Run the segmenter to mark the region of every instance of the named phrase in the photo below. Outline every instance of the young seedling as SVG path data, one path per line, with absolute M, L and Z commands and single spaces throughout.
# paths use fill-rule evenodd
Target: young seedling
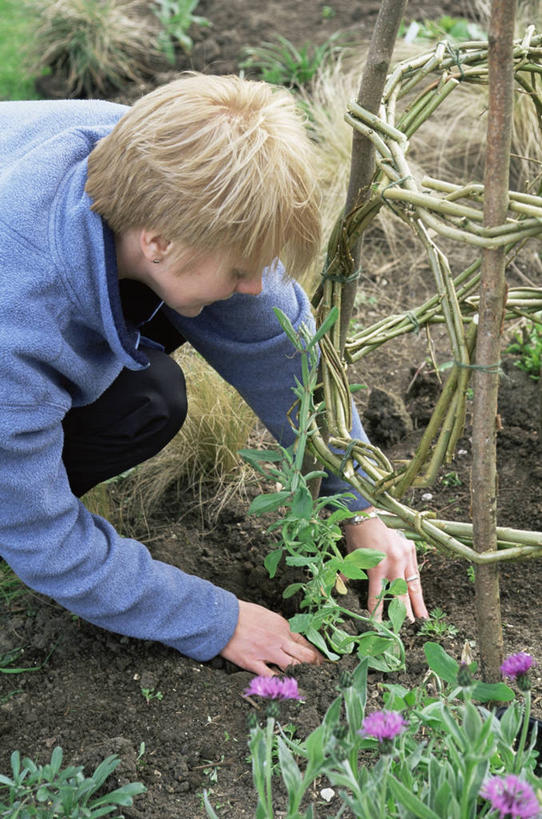
M 507 347 L 506 352 L 518 355 L 519 359 L 516 363 L 517 367 L 525 372 L 534 380 L 539 380 L 542 370 L 542 324 L 533 322 L 529 325 L 523 327 L 515 333 L 514 342 Z
M 429 636 L 429 635 L 441 638 L 454 636 L 458 633 L 458 629 L 453 624 L 446 622 L 447 615 L 441 608 L 436 607 L 430 611 L 430 618 L 424 621 L 419 632 L 422 635 Z
M 444 486 L 449 487 L 458 486 L 462 485 L 462 481 L 457 472 L 456 471 L 452 471 L 447 473 L 441 478 L 441 482 Z
M 141 692 L 147 703 L 148 704 L 153 700 L 161 701 L 163 698 L 163 693 L 160 691 L 156 691 L 152 688 L 141 688 Z
M 147 762 L 143 759 L 146 752 L 146 745 L 144 741 L 142 741 L 139 746 L 138 752 L 136 760 L 136 767 L 139 769 L 144 768 Z
M 203 768 L 203 772 L 206 777 L 208 777 L 209 781 L 216 784 L 218 780 L 218 772 L 220 767 L 224 760 L 224 756 L 223 753 L 217 763 L 210 760 L 205 760 L 205 762 L 209 763 L 208 767 Z

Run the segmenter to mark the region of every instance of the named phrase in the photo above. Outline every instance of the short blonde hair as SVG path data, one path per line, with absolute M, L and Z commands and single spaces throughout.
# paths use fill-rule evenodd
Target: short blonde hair
M 313 176 L 313 151 L 304 123 L 291 94 L 262 82 L 247 81 L 236 76 L 216 76 L 188 73 L 144 96 L 122 117 L 110 133 L 98 143 L 89 156 L 86 190 L 93 201 L 92 209 L 102 215 L 116 234 L 135 227 L 158 230 L 166 239 L 204 251 L 222 249 L 242 255 L 262 267 L 279 255 L 286 255 L 290 275 L 297 277 L 308 265 L 320 248 L 321 234 L 318 191 Z

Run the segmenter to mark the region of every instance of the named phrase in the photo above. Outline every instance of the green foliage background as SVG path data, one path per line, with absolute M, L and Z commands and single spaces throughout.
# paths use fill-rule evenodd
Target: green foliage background
M 28 76 L 24 68 L 24 59 L 25 47 L 28 41 L 29 22 L 28 14 L 20 0 L 0 0 L 0 20 L 2 20 L 2 27 L 0 37 L 0 99 L 6 100 L 25 99 L 38 99 L 39 97 L 34 86 L 33 79 Z

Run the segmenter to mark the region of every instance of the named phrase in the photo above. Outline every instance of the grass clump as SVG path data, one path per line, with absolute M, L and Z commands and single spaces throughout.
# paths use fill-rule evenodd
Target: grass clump
M 272 84 L 283 85 L 290 88 L 301 88 L 309 86 L 319 71 L 325 65 L 345 47 L 345 43 L 340 44 L 341 32 L 336 32 L 322 44 L 318 46 L 308 43 L 304 44 L 298 48 L 284 36 L 277 34 L 275 42 L 264 42 L 261 46 L 245 49 L 246 58 L 240 63 L 241 69 L 247 69 L 257 72 L 261 79 Z
M 74 97 L 82 96 L 105 95 L 113 89 L 122 88 L 128 81 L 137 81 L 149 74 L 153 60 L 157 55 L 156 40 L 159 32 L 138 16 L 136 4 L 130 0 L 30 0 L 28 8 L 36 22 L 33 37 L 31 70 L 38 74 L 49 70 L 65 80 L 68 95 Z
M 127 479 L 121 489 L 127 509 L 150 510 L 156 506 L 170 487 L 176 487 L 195 496 L 202 505 L 204 497 L 209 497 L 210 510 L 217 514 L 229 498 L 243 492 L 250 469 L 242 463 L 238 452 L 247 442 L 256 425 L 255 415 L 233 387 L 229 385 L 187 344 L 176 355 L 186 377 L 189 410 L 187 418 L 181 430 L 161 452 L 135 469 Z
M 5 561 L 0 560 L 0 602 L 5 609 L 9 610 L 15 600 L 23 594 L 26 588 Z

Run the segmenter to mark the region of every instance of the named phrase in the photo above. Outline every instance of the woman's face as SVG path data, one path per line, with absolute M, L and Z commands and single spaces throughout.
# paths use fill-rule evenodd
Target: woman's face
M 244 259 L 233 259 L 225 252 L 196 252 L 188 248 L 181 261 L 170 261 L 166 255 L 158 264 L 151 262 L 148 271 L 147 284 L 167 305 L 183 316 L 190 317 L 197 316 L 203 308 L 217 301 L 227 300 L 235 293 L 258 295 L 262 289 L 262 272 L 251 270 Z
M 185 317 L 196 317 L 203 308 L 217 301 L 227 300 L 235 293 L 258 295 L 262 289 L 262 270 L 254 268 L 254 264 L 246 258 L 240 257 L 228 250 L 199 251 L 189 246 L 180 248 L 165 240 L 156 232 L 132 230 L 120 237 L 116 237 L 117 259 L 119 278 L 131 278 L 142 282 L 152 289 L 167 305 Z

